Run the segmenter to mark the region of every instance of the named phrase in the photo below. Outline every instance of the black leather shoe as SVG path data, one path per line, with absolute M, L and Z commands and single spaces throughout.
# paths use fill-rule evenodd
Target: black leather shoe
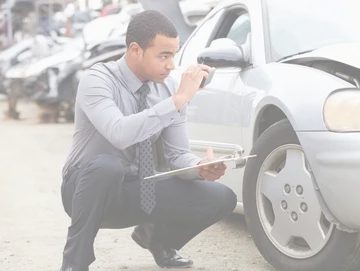
M 160 267 L 167 268 L 189 268 L 193 265 L 193 261 L 189 259 L 183 257 L 179 254 L 178 254 L 177 250 L 173 249 L 167 249 L 169 250 L 165 250 L 166 255 L 165 257 L 159 256 L 161 257 L 156 257 L 153 253 L 154 258 L 156 262 Z
M 145 249 L 148 249 L 152 254 L 157 265 L 164 268 L 188 268 L 193 265 L 193 261 L 189 259 L 185 258 L 178 254 L 178 252 L 174 249 L 165 249 L 158 244 L 151 244 L 151 236 L 153 228 L 153 225 L 149 224 L 144 225 L 136 226 L 131 236 L 134 241 L 140 246 Z

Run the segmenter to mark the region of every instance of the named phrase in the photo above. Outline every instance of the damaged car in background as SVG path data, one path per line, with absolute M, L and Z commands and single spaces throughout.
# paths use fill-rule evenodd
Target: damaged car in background
M 81 38 L 71 39 L 59 37 L 50 44 L 45 36 L 38 36 L 34 38 L 36 40 L 29 49 L 18 55 L 15 65 L 9 68 L 4 75 L 8 85 L 7 92 L 9 107 L 8 113 L 11 118 L 19 118 L 19 113 L 17 110 L 17 103 L 19 99 L 24 99 L 32 101 L 38 105 L 40 110 L 39 115 L 40 120 L 46 122 L 57 122 L 59 118 L 63 118 L 67 121 L 72 121 L 74 116 L 74 105 L 77 83 L 76 72 L 80 69 L 83 58 L 83 42 Z
M 356 28 L 360 23 L 360 4 L 358 0 L 331 1 L 232 0 L 221 2 L 192 33 L 178 54 L 176 64 L 180 67 L 173 72 L 173 76 L 179 80 L 184 69 L 197 61 L 217 68 L 212 81 L 198 92 L 187 108 L 189 135 L 193 151 L 203 153 L 209 145 L 218 156 L 244 149 L 246 154 L 253 154 L 257 156 L 248 160 L 244 168 L 229 171 L 220 181 L 232 188 L 238 195 L 238 210 L 244 213 L 248 227 L 259 250 L 266 260 L 278 270 L 287 271 L 339 271 L 360 270 L 360 196 L 360 31 Z

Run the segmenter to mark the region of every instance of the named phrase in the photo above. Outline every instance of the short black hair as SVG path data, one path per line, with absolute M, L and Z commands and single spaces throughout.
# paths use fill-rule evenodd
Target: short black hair
M 156 36 L 158 34 L 165 35 L 163 36 L 174 38 L 179 37 L 176 29 L 172 22 L 165 16 L 161 13 L 157 11 L 153 10 L 148 10 L 140 13 L 134 16 L 131 20 L 128 26 L 126 36 L 126 42 L 127 48 L 133 42 L 137 42 L 142 49 L 146 49 L 150 45 L 152 41 Z

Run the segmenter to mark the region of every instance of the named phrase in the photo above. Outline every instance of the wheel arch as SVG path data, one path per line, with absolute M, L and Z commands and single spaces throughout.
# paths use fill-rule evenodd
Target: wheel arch
M 262 108 L 257 117 L 255 121 L 253 132 L 253 139 L 252 137 L 253 142 L 257 142 L 256 141 L 263 132 L 269 127 L 275 123 L 285 119 L 289 120 L 283 111 L 278 107 L 274 105 L 267 105 L 266 107 Z

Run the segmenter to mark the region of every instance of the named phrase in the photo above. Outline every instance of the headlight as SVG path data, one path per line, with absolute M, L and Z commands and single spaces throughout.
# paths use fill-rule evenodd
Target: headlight
M 325 103 L 324 108 L 324 120 L 326 125 L 329 130 L 336 132 L 356 132 L 360 131 L 360 89 L 342 89 L 334 92 L 328 97 Z

